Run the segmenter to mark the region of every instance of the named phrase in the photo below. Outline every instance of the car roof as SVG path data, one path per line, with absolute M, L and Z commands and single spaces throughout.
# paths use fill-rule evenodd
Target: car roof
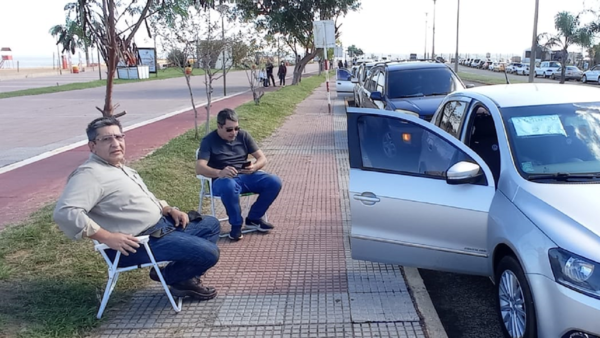
M 497 106 L 502 108 L 528 106 L 592 102 L 599 102 L 600 89 L 581 85 L 573 85 L 542 83 L 527 83 L 525 84 L 493 85 L 476 87 L 458 91 L 452 94 L 471 96 L 470 93 L 475 94 L 479 94 L 493 100 Z
M 392 62 L 385 64 L 381 64 L 387 66 L 388 70 L 390 71 L 410 69 L 438 68 L 448 68 L 445 64 L 437 62 L 421 61 L 409 61 L 405 62 Z

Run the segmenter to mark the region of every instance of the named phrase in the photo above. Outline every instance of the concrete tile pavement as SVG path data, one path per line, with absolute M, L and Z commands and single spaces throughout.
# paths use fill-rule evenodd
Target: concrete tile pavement
M 204 303 L 185 299 L 181 313 L 174 314 L 160 285 L 153 285 L 136 293 L 130 302 L 110 307 L 100 328 L 88 335 L 92 337 L 362 337 L 425 337 L 425 331 L 406 284 L 400 267 L 355 260 L 351 259 L 349 242 L 350 222 L 349 201 L 347 193 L 348 177 L 348 160 L 345 111 L 339 100 L 335 102 L 333 115 L 328 114 L 325 90 L 324 85 L 298 106 L 296 113 L 289 118 L 276 133 L 262 143 L 261 148 L 269 158 L 268 171 L 278 174 L 283 179 L 284 187 L 280 196 L 269 211 L 269 219 L 278 227 L 269 234 L 249 233 L 239 242 L 220 239 L 221 261 L 204 276 L 204 283 L 218 287 L 219 297 Z

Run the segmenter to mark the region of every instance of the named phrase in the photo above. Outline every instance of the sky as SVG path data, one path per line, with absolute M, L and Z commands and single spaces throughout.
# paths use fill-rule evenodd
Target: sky
M 422 55 L 425 48 L 425 20 L 427 11 L 427 51 L 431 54 L 433 19 L 433 0 L 362 0 L 361 11 L 349 13 L 342 21 L 340 40 L 345 48 L 353 44 L 368 53 L 375 53 L 379 55 L 406 55 L 414 52 Z M 461 0 L 460 15 L 459 52 L 484 55 L 485 53 L 522 55 L 524 50 L 531 45 L 535 0 Z M 63 9 L 68 0 L 35 0 L 26 4 L 19 1 L 3 1 L 0 10 L 0 47 L 10 47 L 13 51 L 13 58 L 17 60 L 22 57 L 38 57 L 51 58 L 56 51 L 55 41 L 48 32 L 53 25 L 64 23 L 65 13 Z M 454 53 L 456 44 L 456 30 L 457 0 L 437 0 L 435 18 L 435 47 L 436 55 Z M 547 32 L 554 33 L 553 16 L 560 11 L 580 12 L 584 6 L 600 8 L 600 0 L 539 0 L 540 4 L 538 29 L 538 33 Z M 142 37 L 137 40 L 139 47 L 152 46 L 151 40 L 145 41 Z

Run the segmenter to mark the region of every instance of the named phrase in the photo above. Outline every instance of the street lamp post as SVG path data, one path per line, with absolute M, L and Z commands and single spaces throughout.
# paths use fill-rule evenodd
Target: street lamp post
M 224 16 L 228 9 L 228 7 L 226 4 L 222 4 L 216 7 L 216 8 L 219 12 L 221 14 L 222 28 L 222 41 L 223 45 L 222 60 L 223 83 L 223 96 L 226 96 L 226 51 L 224 21 Z
M 530 70 L 528 82 L 533 84 L 534 80 L 535 70 L 535 65 L 537 46 L 537 32 L 538 16 L 539 4 L 539 0 L 535 0 L 534 24 L 533 31 L 532 42 L 530 54 Z
M 456 42 L 455 61 L 455 72 L 458 73 L 459 57 L 459 24 L 460 4 L 460 0 L 458 0 L 457 9 L 457 23 L 456 38 Z
M 435 60 L 435 16 L 436 10 L 435 12 L 436 6 L 436 0 L 433 0 L 434 5 L 433 12 L 433 25 L 432 44 L 432 49 L 431 58 Z
M 427 44 L 428 26 L 428 14 L 429 13 L 425 12 L 425 18 L 426 16 L 425 25 L 425 39 L 424 52 L 423 59 L 427 59 Z

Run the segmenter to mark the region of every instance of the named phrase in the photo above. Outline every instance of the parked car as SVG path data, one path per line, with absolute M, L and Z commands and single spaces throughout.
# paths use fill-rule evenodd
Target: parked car
M 476 68 L 477 67 L 480 65 L 480 61 L 482 60 L 479 59 L 475 59 L 471 61 L 470 67 Z
M 581 81 L 584 83 L 591 81 L 594 82 L 599 82 L 600 84 L 600 65 L 598 65 L 593 67 L 589 70 L 584 72 Z
M 338 68 L 336 71 L 336 93 L 353 93 L 355 84 L 352 81 L 353 77 L 351 71 L 347 69 L 343 68 Z
M 506 64 L 501 62 L 498 62 L 496 66 L 494 66 L 492 70 L 496 72 L 504 72 Z
M 583 73 L 578 67 L 574 66 L 567 66 L 565 70 L 565 80 L 576 80 L 578 81 L 582 79 Z M 551 78 L 555 80 L 560 79 L 562 70 L 562 67 L 561 67 L 557 69 L 551 74 Z
M 451 93 L 443 101 L 430 124 L 411 115 L 371 109 L 348 108 L 347 127 L 350 169 L 349 188 L 351 219 L 350 245 L 352 257 L 356 259 L 490 277 L 495 285 L 499 316 L 505 338 L 600 337 L 600 227 L 598 208 L 600 201 L 600 104 L 596 88 L 553 84 L 536 83 L 486 86 Z
M 510 62 L 506 67 L 506 72 L 509 73 L 514 73 L 516 69 L 522 66 L 522 64 L 518 62 Z
M 370 62 L 366 63 L 362 63 L 359 67 L 357 71 L 356 80 L 355 86 L 353 91 L 354 93 L 354 102 L 356 107 L 360 107 L 362 105 L 361 102 L 362 99 L 367 96 L 364 86 L 364 82 L 368 77 L 370 73 L 371 68 L 377 63 L 374 62 Z
M 535 77 L 539 76 L 543 76 L 544 77 L 549 78 L 556 69 L 561 67 L 560 63 L 556 61 L 544 61 L 540 63 L 539 67 L 535 67 L 535 74 L 534 72 Z
M 384 109 L 413 115 L 429 120 L 445 96 L 453 91 L 466 88 L 464 84 L 451 68 L 443 63 L 410 61 L 411 62 L 379 63 L 372 68 L 369 76 L 365 82 L 363 96 L 360 100 L 361 107 Z
M 530 72 L 529 65 L 520 63 L 522 64 L 515 65 L 514 70 L 513 72 L 517 75 L 529 75 Z

